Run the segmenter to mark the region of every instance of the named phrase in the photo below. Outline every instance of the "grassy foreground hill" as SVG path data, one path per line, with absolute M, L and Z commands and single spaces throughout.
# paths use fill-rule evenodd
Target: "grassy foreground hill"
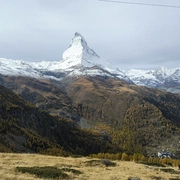
M 180 179 L 180 174 L 179 176 L 180 171 L 176 168 L 168 167 L 160 167 L 138 164 L 134 162 L 120 161 L 112 161 L 116 165 L 107 167 L 100 163 L 98 163 L 99 159 L 81 158 L 74 158 L 70 157 L 64 158 L 63 157 L 47 156 L 35 154 L 16 154 L 0 153 L 0 174 L 1 180 L 25 180 L 23 179 L 30 180 L 42 180 L 47 178 L 39 178 L 33 174 L 39 174 L 44 177 L 48 176 L 53 177 L 52 175 L 56 173 L 58 169 L 62 173 L 69 175 L 67 176 L 62 176 L 65 178 L 58 178 L 60 179 L 89 180 L 111 180 L 115 179 L 122 180 L 134 180 L 135 178 L 139 180 L 176 180 Z M 31 173 L 24 173 L 16 170 L 25 170 L 31 168 Z M 39 172 L 45 168 L 47 169 L 41 173 L 37 173 L 39 169 Z

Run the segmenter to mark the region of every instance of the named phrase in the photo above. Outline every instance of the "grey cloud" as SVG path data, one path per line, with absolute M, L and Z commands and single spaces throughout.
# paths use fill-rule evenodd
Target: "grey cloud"
M 95 50 L 99 55 L 105 58 L 120 68 L 127 69 L 131 68 L 154 69 L 161 65 L 169 67 L 175 66 L 179 66 L 180 53 L 179 49 L 180 45 L 180 9 L 137 6 L 100 2 L 96 0 L 68 0 L 64 1 L 56 0 L 33 0 L 29 1 L 19 0 L 13 1 L 11 0 L 1 1 L 0 22 L 0 57 L 5 57 L 15 59 L 21 59 L 29 61 L 54 60 L 60 60 L 63 52 L 68 46 L 76 30 L 80 32 L 87 41 L 89 46 Z M 180 5 L 179 0 L 159 0 L 158 3 L 163 4 L 173 4 Z M 157 0 L 147 0 L 147 3 L 157 3 Z M 141 0 L 136 0 L 139 2 L 144 2 Z

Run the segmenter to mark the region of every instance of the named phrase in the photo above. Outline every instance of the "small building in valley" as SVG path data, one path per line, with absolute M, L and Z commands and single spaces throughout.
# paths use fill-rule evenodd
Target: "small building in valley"
M 162 152 L 158 152 L 158 158 L 171 158 L 171 154 L 169 152 L 163 151 Z

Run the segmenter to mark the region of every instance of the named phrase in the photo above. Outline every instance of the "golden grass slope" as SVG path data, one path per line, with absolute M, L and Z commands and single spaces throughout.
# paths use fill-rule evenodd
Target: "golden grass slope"
M 146 180 L 161 179 L 161 180 L 180 179 L 180 175 L 171 174 L 159 171 L 159 167 L 149 167 L 141 164 L 137 164 L 133 162 L 115 161 L 118 165 L 114 167 L 106 167 L 102 165 L 87 166 L 86 162 L 92 160 L 88 158 L 78 158 L 66 157 L 68 158 L 61 157 L 49 156 L 34 154 L 16 154 L 0 153 L 0 180 L 40 180 L 34 176 L 27 173 L 23 174 L 15 171 L 15 168 L 19 166 L 27 167 L 38 166 L 42 167 L 45 166 L 54 166 L 60 168 L 69 167 L 80 171 L 84 174 L 76 175 L 70 174 L 70 179 L 81 180 L 126 180 L 130 177 L 138 177 L 142 180 Z M 176 171 L 180 171 L 177 168 Z

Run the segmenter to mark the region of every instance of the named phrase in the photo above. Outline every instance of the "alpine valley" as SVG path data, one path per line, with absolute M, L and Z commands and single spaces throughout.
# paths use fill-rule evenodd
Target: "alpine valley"
M 156 70 L 120 70 L 105 59 L 99 57 L 93 50 L 89 48 L 86 41 L 79 33 L 75 34 L 68 49 L 64 52 L 60 61 L 27 62 L 20 60 L 15 60 L 0 58 L 0 116 L 1 124 L 0 128 L 1 134 L 1 151 L 57 153 L 71 153 L 85 155 L 92 153 L 105 152 L 117 153 L 118 152 L 125 152 L 131 154 L 136 152 L 148 155 L 154 154 L 156 156 L 158 151 L 164 150 L 169 151 L 175 158 L 180 157 L 180 89 L 180 68 L 169 69 L 162 66 Z

